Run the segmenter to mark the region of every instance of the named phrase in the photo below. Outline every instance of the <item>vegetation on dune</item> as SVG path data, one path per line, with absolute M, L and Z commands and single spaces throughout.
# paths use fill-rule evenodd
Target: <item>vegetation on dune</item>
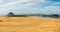
M 34 16 L 46 17 L 58 18 L 60 18 L 60 15 L 54 14 L 34 14 L 22 15 L 16 15 L 12 12 L 10 12 L 6 15 L 9 17 L 23 17 Z
M 25 15 L 15 15 L 13 14 L 15 13 L 11 12 L 6 15 L 9 17 L 28 17 Z

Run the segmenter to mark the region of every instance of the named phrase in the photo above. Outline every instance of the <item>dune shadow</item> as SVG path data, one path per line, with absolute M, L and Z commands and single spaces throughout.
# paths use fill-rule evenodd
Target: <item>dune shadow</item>
M 0 22 L 3 22 L 1 19 Z

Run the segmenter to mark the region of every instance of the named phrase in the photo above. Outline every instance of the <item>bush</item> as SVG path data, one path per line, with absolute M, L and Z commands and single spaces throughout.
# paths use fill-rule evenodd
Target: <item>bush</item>
M 14 16 L 14 14 L 15 13 L 11 12 L 6 15 L 8 16 Z

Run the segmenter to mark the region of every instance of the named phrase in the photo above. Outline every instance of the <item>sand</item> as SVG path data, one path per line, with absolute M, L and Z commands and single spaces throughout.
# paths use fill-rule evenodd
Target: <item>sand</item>
M 2 16 L 4 17 L 0 16 L 0 32 L 60 32 L 60 19 L 50 18 L 46 18 L 34 16 L 28 17 L 8 17 Z

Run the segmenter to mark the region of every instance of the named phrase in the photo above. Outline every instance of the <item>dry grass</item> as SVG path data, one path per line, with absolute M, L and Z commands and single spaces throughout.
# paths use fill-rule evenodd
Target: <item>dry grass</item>
M 35 16 L 29 17 L 23 18 L 25 17 L 5 17 L 1 16 L 0 19 L 0 32 L 60 32 L 60 19 L 48 18 L 37 17 Z

